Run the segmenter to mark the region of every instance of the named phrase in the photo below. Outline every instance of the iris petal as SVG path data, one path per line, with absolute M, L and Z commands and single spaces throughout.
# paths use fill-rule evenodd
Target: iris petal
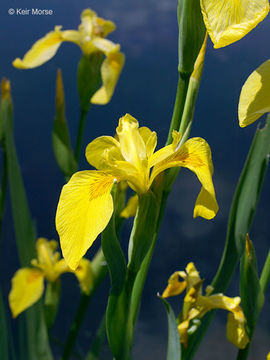
M 244 127 L 254 122 L 259 118 L 265 113 L 270 112 L 270 60 L 267 60 L 252 73 L 248 78 L 242 88 L 239 101 L 238 111 L 239 119 L 239 123 L 240 127 Z
M 91 103 L 98 104 L 105 104 L 109 102 L 112 96 L 119 77 L 125 61 L 125 57 L 124 54 L 118 51 L 111 51 L 107 56 L 103 62 L 101 68 L 101 76 L 103 85 L 93 96 L 90 101 Z
M 172 167 L 186 167 L 195 173 L 201 183 L 204 190 L 200 192 L 194 210 L 194 217 L 199 216 L 209 219 L 213 218 L 216 214 L 218 210 L 218 207 L 215 196 L 215 192 L 212 180 L 213 167 L 210 147 L 204 139 L 200 138 L 192 138 L 186 142 L 177 150 L 173 154 L 166 157 L 154 166 L 151 176 L 150 183 L 152 183 L 155 177 L 161 172 Z
M 104 229 L 107 225 L 113 213 L 113 201 L 110 193 L 114 182 L 114 177 L 107 173 L 96 171 L 82 171 L 73 175 L 69 182 L 63 187 L 59 201 L 56 216 L 56 227 L 60 237 L 60 241 L 63 255 L 69 267 L 74 271 L 77 267 L 81 259 L 97 237 Z
M 89 164 L 99 170 L 106 169 L 110 168 L 110 163 L 116 161 L 120 161 L 124 160 L 123 156 L 121 155 L 119 142 L 115 138 L 108 136 L 103 136 L 95 139 L 90 143 L 88 145 L 86 149 L 85 155 Z
M 37 41 L 32 47 L 25 55 L 23 59 L 16 58 L 13 62 L 13 66 L 14 66 L 20 69 L 28 69 L 37 67 L 43 64 L 51 59 L 55 55 L 63 40 L 60 29 L 62 27 L 56 27 L 54 31 L 50 32 L 42 38 Z
M 269 4 L 268 0 L 217 0 L 201 0 L 201 8 L 206 28 L 214 44 L 215 48 L 223 47 L 237 41 L 243 37 L 256 26 L 260 22 L 266 17 L 269 11 Z
M 43 276 L 42 272 L 36 269 L 28 268 L 22 268 L 16 272 L 12 280 L 12 286 L 11 291 L 9 295 L 9 302 L 13 318 L 17 317 L 18 315 L 36 302 L 41 297 L 44 290 L 44 285 Z

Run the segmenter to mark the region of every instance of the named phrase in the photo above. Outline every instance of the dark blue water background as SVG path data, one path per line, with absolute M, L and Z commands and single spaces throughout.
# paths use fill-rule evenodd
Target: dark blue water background
M 55 212 L 60 191 L 64 181 L 54 159 L 51 143 L 51 132 L 54 113 L 54 99 L 55 79 L 57 68 L 62 67 L 67 105 L 67 114 L 73 141 L 76 133 L 79 111 L 78 97 L 76 87 L 76 68 L 80 55 L 80 49 L 71 43 L 63 44 L 54 59 L 37 69 L 22 71 L 13 68 L 11 63 L 14 58 L 23 56 L 33 43 L 56 25 L 63 25 L 64 29 L 77 28 L 81 11 L 88 7 L 95 9 L 100 16 L 116 21 L 118 28 L 109 38 L 120 43 L 126 58 L 126 64 L 111 102 L 106 106 L 92 106 L 85 130 L 84 145 L 97 136 L 114 134 L 119 117 L 128 112 L 137 118 L 141 125 L 147 126 L 158 133 L 160 147 L 165 142 L 173 107 L 177 80 L 177 39 L 176 0 L 155 1 L 151 0 L 98 0 L 93 1 L 51 0 L 3 0 L 0 6 L 0 75 L 11 79 L 15 111 L 15 139 L 32 215 L 35 220 L 39 236 L 57 239 L 54 222 Z M 225 239 L 227 220 L 234 190 L 257 124 L 244 129 L 238 128 L 237 107 L 241 87 L 249 74 L 258 66 L 270 57 L 269 35 L 270 27 L 269 17 L 242 40 L 226 48 L 214 50 L 209 40 L 204 72 L 191 135 L 204 137 L 211 146 L 215 169 L 214 180 L 220 211 L 213 221 L 192 218 L 193 207 L 200 188 L 197 178 L 187 170 L 181 171 L 169 200 L 145 290 L 134 345 L 134 360 L 166 359 L 167 322 L 164 310 L 156 295 L 164 289 L 168 278 L 173 271 L 183 269 L 189 261 L 194 261 L 206 283 L 210 283 L 219 263 Z M 221 312 L 213 323 L 196 359 L 224 359 L 235 358 L 236 350 L 225 338 L 226 316 Z M 19 266 L 12 226 L 11 211 L 8 204 L 4 224 L 0 270 L 1 286 L 6 300 L 11 278 Z M 269 211 L 269 171 L 250 236 L 255 244 L 261 269 L 269 247 L 270 236 Z M 66 338 L 79 299 L 79 290 L 76 280 L 67 274 L 63 279 L 62 299 L 54 335 L 62 341 Z M 87 350 L 99 321 L 105 308 L 109 282 L 106 281 L 89 307 L 77 349 L 83 353 Z M 269 307 L 266 302 L 252 348 L 251 358 L 263 359 L 270 350 L 269 335 L 270 324 Z M 8 15 L 8 8 L 28 8 L 53 9 L 53 16 L 30 16 Z M 231 296 L 239 295 L 237 278 L 227 293 Z M 129 223 L 124 228 L 124 246 L 127 246 Z M 93 255 L 100 242 L 96 240 L 97 245 L 89 251 L 89 258 Z M 101 359 L 111 359 L 109 351 L 105 350 Z M 83 159 L 80 169 L 88 169 L 88 163 Z M 56 346 L 55 353 L 60 354 Z

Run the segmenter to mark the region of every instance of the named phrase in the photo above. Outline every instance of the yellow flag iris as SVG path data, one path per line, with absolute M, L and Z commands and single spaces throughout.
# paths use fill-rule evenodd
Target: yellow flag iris
M 111 194 L 112 187 L 115 182 L 126 181 L 131 188 L 139 195 L 147 192 L 158 174 L 171 167 L 186 167 L 195 173 L 202 184 L 202 188 L 196 202 L 194 210 L 194 217 L 200 216 L 209 219 L 213 218 L 218 210 L 212 178 L 213 168 L 210 146 L 201 138 L 192 138 L 181 145 L 181 135 L 175 131 L 173 135 L 173 143 L 155 152 L 157 141 L 157 134 L 146 127 L 139 128 L 138 121 L 127 113 L 124 117 L 120 118 L 117 130 L 117 139 L 109 136 L 103 136 L 96 139 L 89 144 L 86 149 L 86 157 L 89 163 L 99 170 L 82 171 L 75 173 L 67 184 L 63 187 L 60 197 L 56 215 L 56 227 L 59 234 L 64 258 L 72 269 L 76 269 L 82 257 L 97 237 L 107 225 L 113 213 L 113 202 Z
M 207 30 L 214 44 L 215 49 L 226 46 L 239 40 L 254 28 L 266 17 L 269 11 L 269 1 L 267 0 L 200 0 L 202 13 Z
M 187 265 L 186 271 L 180 271 L 176 272 L 169 278 L 167 287 L 161 296 L 164 298 L 177 295 L 186 290 L 186 294 L 184 300 L 183 309 L 180 315 L 178 328 L 181 341 L 186 348 L 188 345 L 188 335 L 197 320 L 203 317 L 208 312 L 214 309 L 223 309 L 229 311 L 227 326 L 227 339 L 240 349 L 245 348 L 249 341 L 249 339 L 245 329 L 245 318 L 242 310 L 239 305 L 241 300 L 240 297 L 230 298 L 221 294 L 211 294 L 213 290 L 209 285 L 206 289 L 206 295 L 202 295 L 202 286 L 203 280 L 200 278 L 199 273 L 192 262 Z M 181 277 L 182 281 L 178 281 Z
M 60 26 L 56 26 L 54 30 L 45 35 L 43 38 L 39 39 L 25 55 L 23 59 L 16 58 L 13 62 L 14 66 L 20 69 L 26 69 L 38 67 L 52 58 L 56 53 L 61 44 L 66 41 L 74 43 L 79 46 L 85 55 L 90 55 L 96 52 L 100 52 L 104 54 L 105 58 L 101 66 L 101 71 L 102 85 L 92 97 L 89 102 L 96 104 L 106 104 L 110 99 L 113 93 L 125 60 L 124 54 L 120 52 L 120 45 L 104 38 L 110 33 L 116 29 L 115 25 L 112 21 L 108 21 L 98 17 L 96 13 L 89 9 L 85 9 L 81 15 L 81 23 L 77 30 L 68 30 L 62 31 Z
M 270 60 L 267 60 L 252 73 L 248 78 L 242 88 L 239 101 L 238 110 L 239 123 L 240 127 L 244 127 L 254 122 L 264 114 L 270 111 Z
M 44 238 L 39 238 L 36 245 L 37 251 L 37 259 L 33 259 L 32 262 L 33 267 L 19 269 L 12 278 L 12 287 L 9 296 L 9 303 L 14 319 L 22 312 L 39 300 L 43 293 L 44 289 L 44 279 L 50 282 L 55 282 L 61 274 L 68 272 L 73 272 L 67 265 L 64 259 L 59 259 L 60 253 L 55 251 L 58 245 L 56 241 L 49 241 Z M 84 293 L 89 294 L 92 284 L 92 270 L 90 261 L 86 259 L 81 259 L 78 267 L 74 273 L 78 279 L 82 290 Z

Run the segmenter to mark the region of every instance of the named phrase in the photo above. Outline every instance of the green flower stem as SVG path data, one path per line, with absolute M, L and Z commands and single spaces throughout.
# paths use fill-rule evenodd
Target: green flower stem
M 179 168 L 174 168 L 165 172 L 162 182 L 158 188 L 157 198 L 160 198 L 159 209 L 159 213 L 155 231 L 153 235 L 151 247 L 149 249 L 143 261 L 140 269 L 137 275 L 133 291 L 133 296 L 131 305 L 133 322 L 135 323 L 137 316 L 144 286 L 153 255 L 157 238 L 164 213 L 167 201 L 172 185 L 176 178 L 179 172 Z M 184 136 L 183 142 L 188 138 L 190 131 L 197 97 L 199 89 L 200 81 L 190 78 L 190 76 L 182 77 L 180 75 L 178 86 L 174 110 L 168 138 L 167 144 L 171 143 L 172 139 L 172 130 L 179 130 Z
M 76 340 L 81 325 L 84 319 L 84 317 L 90 301 L 95 293 L 100 284 L 106 276 L 108 271 L 103 253 L 100 248 L 91 262 L 94 276 L 94 281 L 93 286 L 89 295 L 82 294 L 79 306 L 73 323 L 70 330 L 68 337 L 63 350 L 62 360 L 68 360 L 72 354 L 72 350 Z
M 81 113 L 80 118 L 78 130 L 76 143 L 75 152 L 75 158 L 78 164 L 81 152 L 82 143 L 84 131 L 88 111 L 81 109 Z
M 184 110 L 187 93 L 188 89 L 190 76 L 192 74 L 183 74 L 179 73 L 179 77 L 178 82 L 176 97 L 173 113 L 166 145 L 170 144 L 172 141 L 172 136 L 173 130 L 178 130 L 180 126 L 182 115 Z

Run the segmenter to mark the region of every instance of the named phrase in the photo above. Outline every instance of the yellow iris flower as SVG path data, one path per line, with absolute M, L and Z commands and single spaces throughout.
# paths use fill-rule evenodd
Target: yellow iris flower
M 188 345 L 188 336 L 192 329 L 192 325 L 196 324 L 196 320 L 200 319 L 208 312 L 214 309 L 223 309 L 229 311 L 227 326 L 227 339 L 237 347 L 241 349 L 245 348 L 249 341 L 249 339 L 245 329 L 245 323 L 246 321 L 242 310 L 239 305 L 241 301 L 240 297 L 230 298 L 221 294 L 210 295 L 213 290 L 209 285 L 206 289 L 206 295 L 202 295 L 202 286 L 203 280 L 200 278 L 199 273 L 192 262 L 187 265 L 186 271 L 180 271 L 176 272 L 169 278 L 167 287 L 161 297 L 166 298 L 172 296 L 176 296 L 186 290 L 186 294 L 184 300 L 183 310 L 179 318 L 179 323 L 178 328 L 181 341 L 186 348 Z M 179 277 L 183 279 L 183 281 L 179 281 Z
M 269 11 L 269 1 L 267 0 L 200 0 L 203 17 L 206 28 L 214 44 L 214 48 L 218 48 L 226 46 L 241 39 L 243 37 L 254 28 L 266 17 Z
M 244 127 L 254 122 L 264 114 L 270 111 L 270 96 L 269 98 L 270 90 L 270 60 L 267 60 L 252 73 L 248 78 L 242 88 L 239 101 L 238 110 L 239 123 L 240 127 Z
M 49 241 L 44 238 L 39 238 L 36 243 L 37 255 L 37 259 L 33 259 L 31 263 L 34 267 L 30 268 L 22 268 L 16 272 L 12 279 L 12 287 L 9 296 L 9 304 L 14 318 L 31 306 L 40 299 L 44 291 L 44 279 L 50 282 L 55 282 L 61 274 L 68 272 L 73 272 L 78 279 L 82 290 L 84 293 L 89 294 L 92 284 L 92 275 L 91 264 L 89 260 L 82 258 L 76 271 L 72 271 L 67 265 L 64 259 L 59 260 L 60 253 L 55 251 L 57 248 L 57 242 L 53 240 Z
M 104 53 L 105 57 L 101 67 L 101 76 L 103 85 L 93 96 L 90 100 L 91 103 L 98 104 L 106 104 L 110 99 L 112 95 L 124 63 L 124 54 L 120 52 L 120 45 L 104 38 L 110 33 L 115 30 L 116 26 L 112 21 L 108 21 L 98 17 L 96 13 L 89 9 L 85 9 L 81 15 L 81 23 L 77 30 L 68 30 L 62 31 L 60 26 L 56 26 L 54 30 L 45 35 L 43 38 L 39 39 L 25 55 L 23 59 L 16 58 L 13 62 L 14 66 L 20 69 L 26 69 L 38 67 L 52 58 L 56 53 L 61 44 L 65 41 L 72 42 L 78 45 L 86 56 L 93 53 L 98 52 Z
M 112 187 L 115 182 L 126 181 L 131 188 L 139 195 L 146 193 L 150 188 L 155 178 L 166 169 L 173 167 L 186 167 L 195 173 L 202 185 L 194 210 L 194 217 L 200 216 L 209 219 L 213 218 L 218 210 L 212 178 L 213 168 L 210 146 L 201 138 L 192 138 L 181 145 L 181 135 L 175 131 L 173 135 L 173 143 L 155 152 L 157 141 L 156 133 L 145 127 L 139 128 L 138 120 L 127 114 L 119 120 L 119 124 L 116 130 L 117 138 L 106 136 L 99 137 L 90 143 L 86 149 L 86 158 L 91 165 L 98 169 L 78 172 L 74 174 L 68 183 L 63 187 L 60 197 L 56 215 L 56 227 L 59 234 L 63 255 L 71 269 L 76 269 L 82 257 L 97 237 L 107 225 L 113 213 L 113 202 L 111 194 Z

